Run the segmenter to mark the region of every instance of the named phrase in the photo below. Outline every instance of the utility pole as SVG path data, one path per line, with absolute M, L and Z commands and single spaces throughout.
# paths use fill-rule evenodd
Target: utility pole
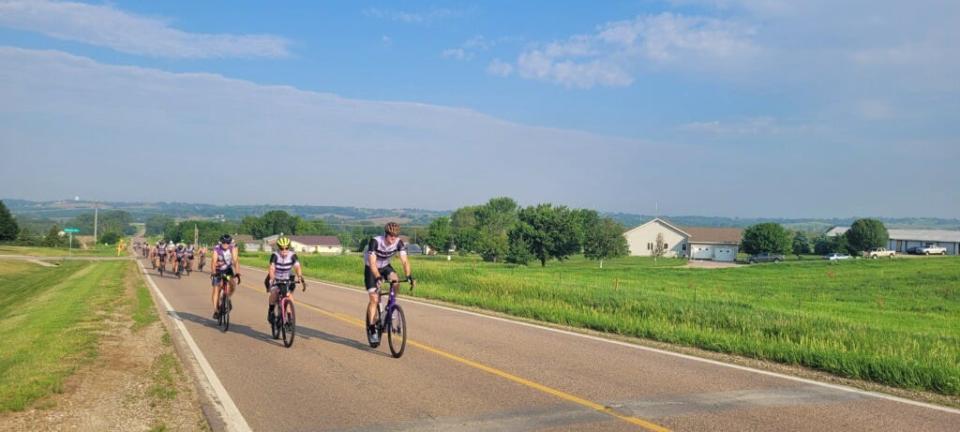
M 94 204 L 95 209 L 94 226 L 94 244 L 95 246 L 98 242 L 98 206 L 96 202 Z

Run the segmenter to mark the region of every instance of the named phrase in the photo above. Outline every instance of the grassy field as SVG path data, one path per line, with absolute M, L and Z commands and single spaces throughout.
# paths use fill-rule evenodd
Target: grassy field
M 0 245 L 0 255 L 29 255 L 41 257 L 80 256 L 96 256 L 113 257 L 117 256 L 116 251 L 116 246 L 109 246 L 99 245 L 94 248 L 83 250 L 75 248 L 71 251 L 65 248 L 32 247 L 24 246 Z
M 132 262 L 80 262 L 68 261 L 57 267 L 42 267 L 26 262 L 0 260 L 0 340 L 3 348 L 0 352 L 0 412 L 22 410 L 38 399 L 63 390 L 63 382 L 77 367 L 92 359 L 96 354 L 98 337 L 96 333 L 105 314 L 132 301 L 124 298 L 124 274 L 130 274 Z
M 722 269 L 679 268 L 683 260 L 626 258 L 606 262 L 602 270 L 595 263 L 578 257 L 563 263 L 551 262 L 546 268 L 483 263 L 475 259 L 413 258 L 414 273 L 419 282 L 415 295 L 555 323 L 697 347 L 818 369 L 839 375 L 900 387 L 960 396 L 960 259 L 954 257 L 887 260 L 855 260 L 835 263 L 808 260 Z M 303 256 L 306 274 L 320 279 L 355 285 L 362 285 L 362 262 L 358 256 Z M 243 263 L 265 267 L 266 255 L 249 254 Z

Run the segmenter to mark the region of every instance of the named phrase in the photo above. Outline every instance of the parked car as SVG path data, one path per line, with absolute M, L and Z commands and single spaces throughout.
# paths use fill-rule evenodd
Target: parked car
M 830 261 L 832 261 L 847 260 L 852 258 L 850 255 L 841 253 L 833 253 L 826 255 L 824 258 Z
M 868 258 L 877 259 L 883 257 L 892 258 L 896 255 L 896 251 L 885 249 L 887 248 L 878 248 L 873 250 L 863 252 L 863 257 Z
M 924 255 L 946 255 L 946 248 L 938 246 L 931 244 L 924 246 L 916 246 L 908 248 L 907 251 L 909 254 Z
M 765 252 L 753 255 L 749 259 L 749 263 L 752 264 L 758 263 L 773 262 L 775 263 L 783 261 L 786 257 L 782 254 L 776 254 Z

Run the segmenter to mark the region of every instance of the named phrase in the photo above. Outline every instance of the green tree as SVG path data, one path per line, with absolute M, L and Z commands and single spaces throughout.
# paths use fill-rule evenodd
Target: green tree
M 789 252 L 792 246 L 791 235 L 784 227 L 777 223 L 761 223 L 748 227 L 743 234 L 743 248 L 746 253 L 751 254 L 755 254 L 764 252 L 785 254 Z
M 531 206 L 520 210 L 518 216 L 519 222 L 511 231 L 509 237 L 511 245 L 517 242 L 525 243 L 530 253 L 540 261 L 542 266 L 546 266 L 546 261 L 550 259 L 564 260 L 571 255 L 579 252 L 580 245 L 577 240 L 576 223 L 571 211 L 563 206 L 554 207 L 550 204 L 542 204 L 535 207 Z
M 509 233 L 509 244 L 506 259 L 507 262 L 517 264 L 526 265 L 534 259 L 531 249 L 529 244 L 520 232 L 520 227 L 514 227 L 516 228 Z
M 882 222 L 876 219 L 863 218 L 856 220 L 845 234 L 851 253 L 856 253 L 887 246 L 889 241 L 888 231 Z
M 42 244 L 42 239 L 35 234 L 27 227 L 22 227 L 18 235 L 17 240 L 17 244 L 24 246 L 34 246 Z
M 95 218 L 98 225 L 97 234 L 111 231 L 127 235 L 132 235 L 136 232 L 136 228 L 130 225 L 134 220 L 128 212 L 120 210 L 105 210 L 98 212 L 96 218 L 93 211 L 78 215 L 68 222 L 68 226 L 80 229 L 82 235 L 91 235 L 94 231 L 94 224 Z
M 99 242 L 111 245 L 115 244 L 119 241 L 121 237 L 118 233 L 112 231 L 102 234 L 100 238 Z
M 599 260 L 602 269 L 604 259 L 625 256 L 629 254 L 629 247 L 625 237 L 623 235 L 624 231 L 624 227 L 612 219 L 608 218 L 600 218 L 584 228 L 584 239 L 582 244 L 585 258 Z
M 508 240 L 508 232 L 517 222 L 517 204 L 513 199 L 506 197 L 491 198 L 485 205 L 478 207 L 475 213 L 478 233 L 478 238 L 474 247 L 484 260 L 495 262 L 502 260 L 507 254 L 509 245 Z
M 16 221 L 4 203 L 0 200 L 0 241 L 12 241 L 16 239 L 20 230 Z
M 164 231 L 168 224 L 175 222 L 173 218 L 163 215 L 155 215 L 148 218 L 145 223 L 146 235 L 151 236 L 164 234 Z
M 282 210 L 274 210 L 266 213 L 260 218 L 263 230 L 260 236 L 254 235 L 254 237 L 261 238 L 276 234 L 282 234 L 293 235 L 298 234 L 297 229 L 300 219 L 298 216 L 293 216 Z
M 439 253 L 446 253 L 449 249 L 453 236 L 450 218 L 446 217 L 438 217 L 432 221 L 428 227 L 424 242 Z
M 799 256 L 805 254 L 809 254 L 811 249 L 810 241 L 807 236 L 803 231 L 797 231 L 794 235 L 792 245 L 792 250 L 794 254 Z
M 327 225 L 326 221 L 319 219 L 311 220 L 299 219 L 296 227 L 296 231 L 291 233 L 299 235 L 333 235 L 337 232 Z
M 577 233 L 576 237 L 578 242 L 581 246 L 585 245 L 587 233 L 598 225 L 601 219 L 599 215 L 596 211 L 587 209 L 576 209 L 571 211 L 572 216 L 575 222 L 575 228 Z
M 53 225 L 49 230 L 43 241 L 43 245 L 47 247 L 58 247 L 66 245 L 67 240 L 67 236 L 61 237 L 59 233 L 60 233 L 60 229 L 58 225 Z

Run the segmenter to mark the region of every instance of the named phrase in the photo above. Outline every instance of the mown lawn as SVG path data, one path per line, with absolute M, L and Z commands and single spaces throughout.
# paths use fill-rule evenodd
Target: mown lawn
M 960 395 L 960 259 L 955 257 L 884 260 L 855 260 L 837 263 L 809 260 L 722 269 L 691 269 L 678 267 L 683 261 L 666 259 L 626 258 L 606 262 L 601 270 L 595 262 L 576 257 L 564 263 L 550 262 L 546 268 L 484 263 L 472 258 L 413 258 L 413 271 L 419 282 L 415 295 L 555 323 L 697 347 L 818 369 L 842 376 L 951 395 Z M 358 286 L 362 284 L 362 260 L 357 256 L 307 256 L 302 257 L 307 275 L 320 279 Z M 266 267 L 267 259 L 264 254 L 248 254 L 242 263 Z
M 94 248 L 82 250 L 75 247 L 71 250 L 63 248 L 40 247 L 5 245 L 0 244 L 0 255 L 28 255 L 42 257 L 81 256 L 96 256 L 113 257 L 117 256 L 116 250 L 116 246 L 98 245 Z
M 30 263 L 16 261 L 0 260 L 0 353 L 0 412 L 23 410 L 39 398 L 63 391 L 63 381 L 78 367 L 96 355 L 98 337 L 96 333 L 102 326 L 103 312 L 110 312 L 120 305 L 129 305 L 131 300 L 124 297 L 124 276 L 130 274 L 131 262 L 90 262 L 68 261 L 57 267 L 43 267 Z

